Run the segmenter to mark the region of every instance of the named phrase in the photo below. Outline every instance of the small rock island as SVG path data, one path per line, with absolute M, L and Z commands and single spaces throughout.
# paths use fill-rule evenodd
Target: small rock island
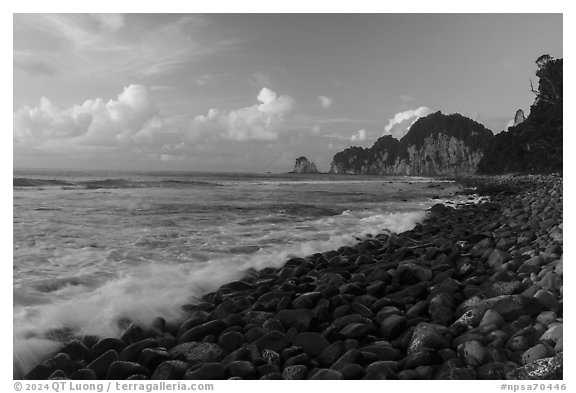
M 315 164 L 307 159 L 307 158 L 302 156 L 296 159 L 294 168 L 292 172 L 289 173 L 302 174 L 318 174 L 320 173 L 317 168 Z

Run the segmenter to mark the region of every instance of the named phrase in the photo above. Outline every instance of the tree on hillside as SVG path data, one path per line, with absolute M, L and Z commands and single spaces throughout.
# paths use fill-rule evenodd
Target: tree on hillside
M 535 90 L 532 84 L 532 80 L 530 83 L 532 92 L 536 95 L 536 104 L 540 101 L 542 101 L 552 105 L 556 105 L 562 101 L 563 93 L 563 74 L 562 59 L 555 59 L 549 55 L 546 54 L 539 57 L 536 61 L 538 68 L 535 75 L 539 77 L 539 83 L 538 90 Z

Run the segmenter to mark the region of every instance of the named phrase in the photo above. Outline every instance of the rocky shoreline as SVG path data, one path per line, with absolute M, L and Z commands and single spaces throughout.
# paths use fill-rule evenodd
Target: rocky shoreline
M 463 179 L 464 186 L 472 186 L 491 198 L 489 202 L 457 206 L 435 205 L 426 220 L 411 230 L 400 234 L 382 234 L 362 240 L 354 246 L 290 260 L 280 269 L 272 268 L 249 272 L 244 279 L 226 284 L 215 292 L 205 295 L 200 303 L 183 306 L 188 318 L 180 324 L 171 324 L 160 318 L 148 330 L 131 324 L 120 338 L 102 338 L 87 336 L 67 342 L 57 354 L 28 373 L 27 379 L 353 379 L 563 379 L 563 306 L 562 177 L 558 175 L 512 177 Z

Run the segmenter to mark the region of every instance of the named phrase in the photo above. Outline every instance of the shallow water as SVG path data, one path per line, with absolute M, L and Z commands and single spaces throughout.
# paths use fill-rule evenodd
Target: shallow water
M 304 256 L 354 243 L 356 238 L 386 230 L 400 232 L 411 228 L 425 217 L 425 209 L 438 202 L 431 197 L 445 195 L 457 188 L 452 184 L 424 178 L 309 175 L 211 174 L 207 173 L 85 172 L 46 170 L 14 171 L 14 259 L 13 263 L 15 376 L 21 375 L 59 345 L 45 336 L 51 329 L 70 328 L 76 334 L 119 335 L 118 320 L 124 318 L 148 325 L 156 316 L 178 320 L 181 304 L 189 303 L 226 282 L 240 278 L 248 268 L 280 267 L 289 256 Z

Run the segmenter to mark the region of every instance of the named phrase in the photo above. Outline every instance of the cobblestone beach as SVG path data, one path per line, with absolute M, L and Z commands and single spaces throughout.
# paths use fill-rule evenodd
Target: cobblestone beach
M 490 178 L 467 178 L 462 183 L 488 198 L 479 203 L 439 204 L 432 207 L 426 220 L 409 231 L 398 234 L 384 233 L 360 240 L 356 245 L 286 261 L 283 267 L 247 272 L 245 277 L 204 296 L 198 303 L 182 305 L 187 315 L 183 321 L 174 324 L 158 317 L 152 327 L 140 327 L 125 321 L 126 329 L 121 338 L 83 337 L 66 342 L 55 355 L 29 372 L 26 379 L 352 379 L 562 379 L 563 329 L 563 196 L 561 175 Z

